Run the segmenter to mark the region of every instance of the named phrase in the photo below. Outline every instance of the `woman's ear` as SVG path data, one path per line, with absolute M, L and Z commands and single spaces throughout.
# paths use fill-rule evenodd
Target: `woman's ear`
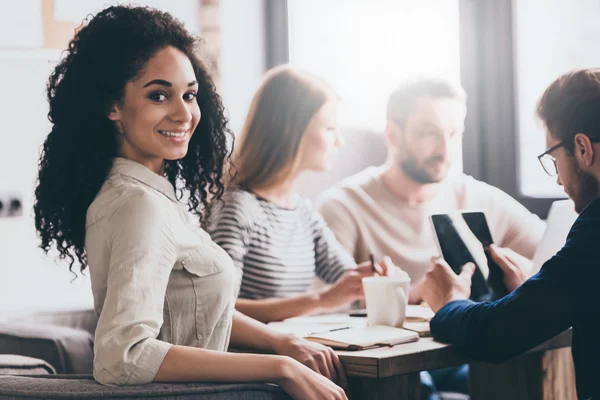
M 110 119 L 112 121 L 119 121 L 121 118 L 121 114 L 120 109 L 117 104 L 113 104 L 110 108 L 107 115 L 108 119 Z
M 117 134 L 122 136 L 124 134 L 123 127 L 121 121 L 121 110 L 118 104 L 114 103 L 110 108 L 107 114 L 107 118 L 113 122 Z

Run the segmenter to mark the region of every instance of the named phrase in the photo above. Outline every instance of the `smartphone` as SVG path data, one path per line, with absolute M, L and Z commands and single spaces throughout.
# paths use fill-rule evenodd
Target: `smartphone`
M 503 282 L 503 272 L 491 257 L 489 246 L 494 242 L 484 213 L 480 211 L 458 211 L 452 213 L 431 215 L 430 220 L 439 252 L 450 266 L 455 273 L 459 274 L 463 265 L 472 261 L 476 266 L 472 281 L 471 299 L 478 301 L 493 300 L 503 297 L 508 293 Z

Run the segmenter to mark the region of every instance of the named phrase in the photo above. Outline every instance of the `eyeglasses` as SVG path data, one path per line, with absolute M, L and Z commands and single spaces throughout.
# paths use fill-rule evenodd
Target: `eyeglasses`
M 561 141 L 545 150 L 545 151 L 537 157 L 542 167 L 546 173 L 550 176 L 555 176 L 558 174 L 556 162 L 556 158 L 549 154 L 564 145 L 564 141 Z M 600 142 L 600 137 L 588 137 L 591 143 L 595 143 Z
M 560 142 L 555 145 L 551 146 L 538 156 L 538 159 L 542 167 L 546 173 L 550 176 L 556 176 L 557 174 L 556 158 L 549 154 L 564 145 L 564 142 Z

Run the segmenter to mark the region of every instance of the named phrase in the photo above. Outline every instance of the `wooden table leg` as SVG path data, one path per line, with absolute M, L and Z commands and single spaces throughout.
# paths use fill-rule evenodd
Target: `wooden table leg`
M 348 377 L 350 400 L 398 400 L 402 399 L 411 400 L 420 400 L 420 374 L 418 372 L 409 374 L 400 375 L 377 379 L 373 378 Z
M 503 400 L 507 399 L 520 400 L 548 400 L 553 399 L 576 400 L 574 371 L 570 348 L 562 348 L 555 350 L 527 353 L 500 365 L 480 363 L 471 363 L 470 368 L 469 393 L 472 400 Z

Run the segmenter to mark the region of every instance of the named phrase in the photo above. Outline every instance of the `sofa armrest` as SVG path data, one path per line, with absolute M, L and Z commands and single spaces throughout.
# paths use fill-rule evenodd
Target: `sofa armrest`
M 98 319 L 93 309 L 76 309 L 72 310 L 49 311 L 30 313 L 16 317 L 9 318 L 8 321 L 14 321 L 39 324 L 47 324 L 85 330 L 93 335 L 97 325 Z
M 54 367 L 58 373 L 69 374 L 91 374 L 93 367 L 93 335 L 84 330 L 52 325 L 11 321 L 0 323 L 0 354 L 12 354 L 26 356 L 44 360 Z
M 0 375 L 33 375 L 52 374 L 56 374 L 56 372 L 52 366 L 45 361 L 39 359 L 17 355 L 7 354 L 0 354 Z
M 43 375 L 41 376 L 0 376 L 0 399 L 26 398 L 32 400 L 64 399 L 68 398 L 91 399 L 144 399 L 167 400 L 293 400 L 278 387 L 270 384 L 250 383 L 154 383 L 136 386 L 107 386 L 98 384 L 91 376 L 73 375 L 69 376 L 59 375 Z

